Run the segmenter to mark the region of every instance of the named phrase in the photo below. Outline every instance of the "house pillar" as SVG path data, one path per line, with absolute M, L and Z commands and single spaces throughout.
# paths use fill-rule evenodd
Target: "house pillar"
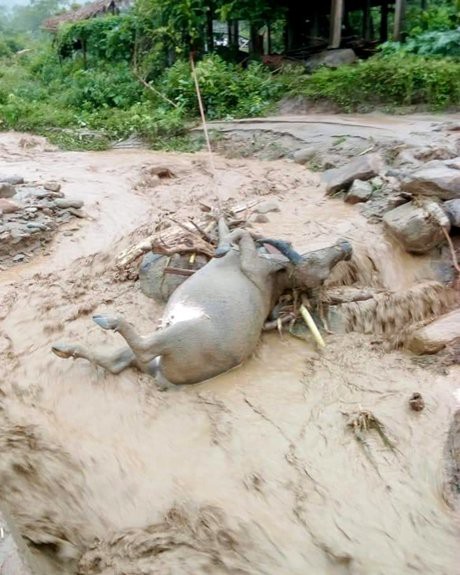
M 396 0 L 395 5 L 394 27 L 393 36 L 393 41 L 401 41 L 402 37 L 403 27 L 404 29 L 404 23 L 406 4 L 406 0 Z
M 344 0 L 331 0 L 330 27 L 330 48 L 339 48 L 341 41 L 342 25 L 344 6 Z

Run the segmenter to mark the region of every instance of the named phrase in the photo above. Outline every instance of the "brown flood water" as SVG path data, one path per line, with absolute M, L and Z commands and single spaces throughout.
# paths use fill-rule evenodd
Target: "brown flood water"
M 446 374 L 419 368 L 401 351 L 385 352 L 372 336 L 357 334 L 327 336 L 327 348 L 319 354 L 312 344 L 277 334 L 264 335 L 256 354 L 246 365 L 206 383 L 161 394 L 149 378 L 130 369 L 115 377 L 83 361 L 62 361 L 49 352 L 52 342 L 77 340 L 118 345 L 118 336 L 104 332 L 90 320 L 92 313 L 115 310 L 148 332 L 160 314 L 160 308 L 143 296 L 135 284 L 114 282 L 113 259 L 136 235 L 136 228 L 174 210 L 178 219 L 198 213 L 197 201 L 212 201 L 211 181 L 205 157 L 123 150 L 100 153 L 66 153 L 49 150 L 39 138 L 34 148 L 19 147 L 20 134 L 1 134 L 0 141 L 1 170 L 38 179 L 57 179 L 68 196 L 84 199 L 89 218 L 72 237 L 60 235 L 51 246 L 51 255 L 0 274 L 0 496 L 30 544 L 42 575 L 251 574 L 456 575 L 458 571 L 459 521 L 444 497 L 444 449 L 451 416 L 458 407 L 459 367 L 451 367 Z M 220 194 L 242 202 L 260 196 L 279 201 L 282 210 L 259 228 L 266 234 L 290 239 L 301 251 L 329 245 L 341 236 L 351 239 L 357 253 L 355 274 L 362 283 L 400 291 L 430 278 L 428 260 L 408 256 L 384 238 L 379 226 L 369 225 L 356 208 L 323 197 L 315 175 L 292 163 L 217 159 Z M 350 416 L 363 409 L 370 410 L 383 422 L 396 449 L 387 448 L 374 430 L 367 433 L 367 444 L 360 443 L 346 425 Z M 134 189 L 143 167 L 165 165 L 178 176 L 158 186 Z M 400 303 L 402 317 L 416 316 L 434 288 L 428 284 L 426 290 Z M 408 397 L 417 390 L 423 394 L 427 408 L 419 413 L 408 410 Z

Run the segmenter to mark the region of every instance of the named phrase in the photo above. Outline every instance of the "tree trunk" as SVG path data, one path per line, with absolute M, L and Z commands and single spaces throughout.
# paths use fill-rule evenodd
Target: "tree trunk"
M 386 42 L 388 39 L 388 15 L 389 13 L 387 0 L 383 0 L 381 7 L 380 16 L 381 16 L 380 23 L 380 42 Z

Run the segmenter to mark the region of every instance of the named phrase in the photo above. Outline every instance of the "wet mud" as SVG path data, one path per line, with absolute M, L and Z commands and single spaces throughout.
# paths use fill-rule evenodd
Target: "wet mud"
M 161 393 L 149 377 L 130 369 L 115 377 L 84 361 L 65 362 L 52 355 L 50 345 L 62 339 L 116 347 L 122 340 L 115 334 L 104 332 L 90 320 L 94 313 L 117 312 L 131 320 L 142 333 L 153 330 L 161 308 L 141 293 L 138 283 L 119 276 L 113 266 L 116 255 L 143 235 L 165 227 L 171 214 L 178 219 L 199 214 L 199 202 L 214 202 L 214 188 L 205 155 L 177 155 L 125 150 L 97 153 L 65 153 L 46 149 L 42 141 L 32 148 L 19 147 L 20 134 L 0 135 L 0 151 L 5 168 L 34 170 L 42 177 L 64 181 L 62 189 L 83 200 L 89 217 L 72 237 L 58 235 L 49 248 L 51 255 L 0 273 L 0 496 L 33 553 L 38 573 L 71 575 L 220 574 L 396 574 L 453 575 L 458 572 L 458 513 L 446 458 L 449 430 L 459 402 L 459 365 L 451 365 L 442 372 L 416 366 L 404 349 L 383 345 L 383 336 L 397 336 L 405 325 L 439 314 L 448 291 L 438 283 L 428 256 L 408 256 L 352 206 L 324 197 L 318 176 L 293 163 L 216 159 L 219 197 L 237 202 L 258 198 L 278 200 L 281 212 L 268 215 L 268 222 L 255 226 L 268 237 L 289 238 L 301 252 L 324 247 L 343 237 L 353 243 L 355 255 L 350 265 L 339 267 L 329 285 L 365 287 L 396 294 L 391 304 L 381 295 L 375 310 L 351 308 L 346 316 L 358 331 L 326 335 L 326 349 L 318 352 L 313 343 L 274 333 L 264 334 L 256 353 L 245 365 L 208 382 Z M 385 442 L 376 427 L 350 427 L 350 422 L 369 410 L 384 427 Z M 424 410 L 412 411 L 408 402 L 415 392 L 423 394 Z M 167 166 L 175 177 L 160 179 L 150 174 L 159 166 Z

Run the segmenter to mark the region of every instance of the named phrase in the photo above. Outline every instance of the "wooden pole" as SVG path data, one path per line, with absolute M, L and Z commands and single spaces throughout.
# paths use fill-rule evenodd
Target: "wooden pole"
M 330 30 L 330 48 L 339 48 L 341 41 L 341 31 L 343 15 L 344 0 L 331 0 Z
M 404 25 L 404 21 L 406 5 L 406 0 L 396 0 L 395 5 L 394 29 L 393 36 L 393 41 L 401 41 Z

